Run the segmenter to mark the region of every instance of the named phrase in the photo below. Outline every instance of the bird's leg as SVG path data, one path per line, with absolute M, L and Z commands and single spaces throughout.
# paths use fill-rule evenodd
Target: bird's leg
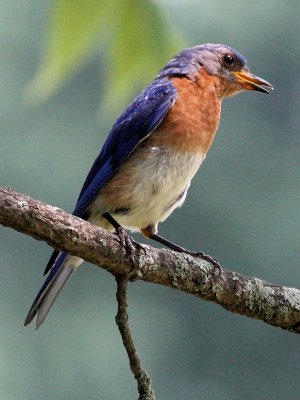
M 179 246 L 172 242 L 164 238 L 157 234 L 153 233 L 154 234 L 151 234 L 147 237 L 161 244 L 166 246 L 172 250 L 179 252 L 190 253 L 190 251 L 180 246 Z
M 134 249 L 133 243 L 133 239 L 129 238 L 126 231 L 112 216 L 109 212 L 105 213 L 101 215 L 115 228 L 116 233 L 120 240 L 122 245 L 127 249 L 132 257 Z
M 112 216 L 109 212 L 105 213 L 101 215 L 115 228 L 116 233 L 119 238 L 122 245 L 126 250 L 127 254 L 130 258 L 132 262 L 133 267 L 133 271 L 136 270 L 135 259 L 135 252 L 136 248 L 142 248 L 138 243 L 128 236 L 126 231 Z
M 115 229 L 116 233 L 119 237 L 122 244 L 125 248 L 125 241 L 126 241 L 125 237 L 128 237 L 126 231 L 112 216 L 109 212 L 105 212 L 107 213 L 103 213 L 102 215 Z
M 156 233 L 156 229 L 154 225 L 150 225 L 145 228 L 141 230 L 144 236 L 153 240 L 161 244 L 166 246 L 172 250 L 176 251 L 177 252 L 189 254 L 196 257 L 199 257 L 209 262 L 217 268 L 218 268 L 219 272 L 221 272 L 221 267 L 217 259 L 214 258 L 209 255 L 205 254 L 202 252 L 194 252 L 186 249 L 174 243 L 167 240 Z

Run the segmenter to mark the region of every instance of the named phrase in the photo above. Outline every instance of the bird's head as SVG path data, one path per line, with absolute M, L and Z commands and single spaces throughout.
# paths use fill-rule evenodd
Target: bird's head
M 169 76 L 180 76 L 184 75 L 193 80 L 196 80 L 202 70 L 207 74 L 216 78 L 218 83 L 221 97 L 233 95 L 243 90 L 250 90 L 259 91 L 265 93 L 270 93 L 266 88 L 273 89 L 272 85 L 265 80 L 250 73 L 249 69 L 246 64 L 247 62 L 243 56 L 233 49 L 227 46 L 220 44 L 207 44 L 185 49 L 176 55 L 159 73 L 158 77 Z

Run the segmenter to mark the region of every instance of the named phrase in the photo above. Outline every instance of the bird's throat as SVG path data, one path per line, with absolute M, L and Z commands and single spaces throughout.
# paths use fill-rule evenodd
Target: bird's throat
M 175 103 L 159 127 L 155 134 L 161 145 L 170 146 L 186 152 L 195 153 L 200 152 L 205 156 L 214 138 L 219 123 L 221 107 L 221 102 L 216 93 L 215 87 L 212 82 L 209 86 L 204 77 L 203 81 L 199 80 L 193 81 L 185 77 L 176 77 L 171 80 L 177 91 Z

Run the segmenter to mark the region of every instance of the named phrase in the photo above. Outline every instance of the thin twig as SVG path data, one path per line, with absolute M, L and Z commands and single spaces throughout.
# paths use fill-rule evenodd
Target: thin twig
M 127 311 L 128 307 L 127 294 L 128 277 L 125 275 L 118 275 L 115 277 L 117 284 L 117 290 L 116 295 L 118 306 L 118 311 L 115 319 L 121 335 L 123 343 L 127 353 L 131 370 L 134 376 L 137 381 L 138 385 L 139 400 L 155 400 L 154 392 L 151 387 L 151 380 L 147 373 L 141 367 L 140 361 L 133 341 L 128 321 L 128 315 Z

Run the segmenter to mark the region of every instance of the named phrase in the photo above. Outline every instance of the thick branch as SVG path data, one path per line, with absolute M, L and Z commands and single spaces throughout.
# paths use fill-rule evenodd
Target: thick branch
M 205 300 L 212 301 L 230 311 L 253 318 L 262 320 L 269 324 L 300 334 L 300 290 L 274 285 L 253 277 L 246 277 L 231 271 L 217 268 L 207 261 L 184 253 L 177 253 L 167 250 L 153 248 L 149 246 L 136 246 L 136 260 L 137 268 L 133 268 L 137 275 L 132 278 L 160 284 L 181 290 Z M 47 205 L 6 188 L 0 188 L 0 223 L 38 239 L 45 241 L 54 248 L 68 252 L 78 256 L 109 271 L 115 275 L 127 273 L 132 274 L 132 261 L 127 255 L 117 236 L 69 214 L 58 208 Z

